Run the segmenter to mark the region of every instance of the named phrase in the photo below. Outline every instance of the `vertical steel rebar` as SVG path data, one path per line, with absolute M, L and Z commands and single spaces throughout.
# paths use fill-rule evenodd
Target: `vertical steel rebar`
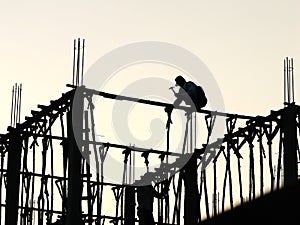
M 92 219 L 93 211 L 92 196 L 91 185 L 90 174 L 91 174 L 89 162 L 90 164 L 90 162 L 89 143 L 88 145 L 89 137 L 89 129 L 88 120 L 89 120 L 88 116 L 88 112 L 86 109 L 84 112 L 84 155 L 85 156 L 83 160 L 85 164 L 87 176 L 86 189 L 87 187 L 87 196 L 88 214 L 88 224 L 91 225 L 92 225 L 93 217 Z
M 287 92 L 286 94 L 287 90 L 287 86 L 286 88 L 287 84 L 287 77 L 286 73 L 287 75 L 286 70 L 286 61 L 284 58 L 284 103 L 288 102 L 287 101 Z
M 291 98 L 293 104 L 294 102 L 294 71 L 293 58 L 291 58 L 291 90 L 292 94 L 291 92 Z
M 238 158 L 238 171 L 239 187 L 239 191 L 240 201 L 242 205 L 244 203 L 243 192 L 242 180 L 241 171 L 241 167 L 240 158 Z
M 290 98 L 290 62 L 288 58 L 286 58 L 287 64 L 287 89 L 288 93 L 287 94 L 288 99 L 288 103 L 291 103 Z
M 260 195 L 262 196 L 264 193 L 264 162 L 263 164 L 264 156 L 264 149 L 262 141 L 263 132 L 262 134 L 262 128 L 260 128 L 259 131 L 260 131 L 259 136 L 259 149 L 260 165 Z
M 14 105 L 14 85 L 12 88 L 12 92 L 11 107 L 11 121 L 10 126 L 13 127 L 13 117 L 14 119 L 13 115 L 14 109 L 13 111 Z
M 75 76 L 75 72 L 76 74 L 75 68 L 76 54 L 76 39 L 74 39 L 74 43 L 73 58 L 73 71 L 72 84 L 75 85 L 76 85 L 75 82 L 76 82 L 75 79 L 76 81 Z
M 277 168 L 277 189 L 279 189 L 280 188 L 281 168 L 282 155 L 283 139 L 283 135 L 282 131 L 280 132 L 279 147 L 278 159 Z
M 82 52 L 82 57 L 81 72 L 81 85 L 83 85 L 83 80 L 84 66 L 84 54 L 85 50 L 84 52 L 85 48 L 85 39 L 83 39 L 83 44 L 82 49 L 83 47 Z
M 22 83 L 21 82 L 20 87 L 19 91 L 20 89 L 19 102 L 19 108 L 18 119 L 19 124 L 20 122 L 21 113 L 22 99 Z
M 80 40 L 78 37 L 78 41 L 77 45 L 78 43 L 77 52 L 77 64 L 76 79 L 76 86 L 79 86 L 79 82 L 80 68 L 80 46 L 81 48 L 80 44 Z
M 217 171 L 216 162 L 214 159 L 213 164 L 213 200 L 214 198 L 213 207 L 213 215 L 216 216 L 217 214 L 217 204 L 216 200 L 217 192 Z

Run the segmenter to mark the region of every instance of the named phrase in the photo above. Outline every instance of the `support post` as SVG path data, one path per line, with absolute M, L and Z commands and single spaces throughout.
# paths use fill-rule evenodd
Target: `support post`
M 135 223 L 135 188 L 133 187 L 128 186 L 126 187 L 125 188 L 125 198 L 124 221 L 124 225 L 134 225 Z
M 81 151 L 83 132 L 83 97 L 81 93 L 78 93 L 78 96 L 76 96 L 76 103 L 74 100 L 71 106 L 71 110 L 67 114 L 67 130 L 68 138 L 67 136 L 68 159 L 68 193 L 67 200 L 66 221 L 66 225 L 82 225 L 82 209 L 81 205 L 82 191 L 81 168 L 81 160 L 82 158 Z M 76 140 L 75 138 L 74 129 L 76 132 Z
M 20 176 L 21 162 L 22 140 L 20 133 L 17 129 L 10 130 L 9 139 L 8 161 L 7 168 L 7 176 L 6 197 L 5 220 L 5 225 L 17 225 L 18 219 L 18 212 L 19 196 Z
M 183 177 L 185 189 L 184 208 L 184 224 L 191 225 L 195 225 L 199 224 L 200 216 L 200 202 L 197 177 L 198 177 L 197 170 L 197 159 L 195 153 L 184 167 L 183 170 Z
M 283 109 L 281 117 L 281 126 L 283 134 L 283 157 L 284 177 L 284 187 L 286 187 L 297 182 L 297 131 L 296 118 L 297 108 L 298 107 L 293 104 L 289 105 Z

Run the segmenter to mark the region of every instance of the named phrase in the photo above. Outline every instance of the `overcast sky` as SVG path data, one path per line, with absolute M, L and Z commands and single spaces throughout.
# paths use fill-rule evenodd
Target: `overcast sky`
M 63 92 L 70 90 L 64 85 L 71 83 L 72 75 L 73 39 L 82 38 L 86 39 L 85 64 L 86 71 L 100 57 L 118 47 L 131 43 L 150 40 L 171 43 L 186 49 L 198 56 L 210 70 L 221 89 L 227 112 L 254 115 L 266 115 L 273 109 L 277 109 L 283 106 L 283 59 L 288 56 L 294 58 L 295 66 L 295 76 L 296 102 L 299 98 L 298 68 L 300 57 L 299 0 L 288 0 L 284 1 L 274 0 L 252 1 L 254 0 L 200 1 L 193 0 L 187 1 L 100 1 L 29 1 L 1 1 L 0 6 L 1 48 L 0 46 L 1 90 L 0 132 L 5 132 L 10 122 L 10 111 L 11 89 L 15 82 L 23 84 L 22 108 L 21 122 L 33 110 L 37 109 L 37 104 L 49 104 L 50 100 L 59 98 Z

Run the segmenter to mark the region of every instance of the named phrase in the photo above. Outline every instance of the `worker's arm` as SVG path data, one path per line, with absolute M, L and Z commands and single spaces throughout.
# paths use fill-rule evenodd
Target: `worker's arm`
M 180 88 L 178 93 L 175 94 L 176 99 L 173 104 L 175 108 L 176 107 L 179 106 L 181 102 L 185 100 L 187 98 L 188 94 L 183 88 Z

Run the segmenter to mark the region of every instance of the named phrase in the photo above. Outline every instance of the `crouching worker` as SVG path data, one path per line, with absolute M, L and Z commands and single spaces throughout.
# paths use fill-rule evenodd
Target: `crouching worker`
M 173 104 L 174 107 L 180 106 L 181 102 L 185 102 L 186 105 L 189 105 L 196 108 L 195 109 L 197 112 L 207 105 L 207 99 L 204 91 L 202 87 L 198 85 L 191 81 L 187 81 L 181 76 L 177 76 L 175 79 L 176 85 L 174 86 L 179 86 L 180 88 L 178 93 L 177 93 L 172 89 L 176 98 L 176 99 Z M 167 107 L 166 111 L 171 111 L 170 107 Z

